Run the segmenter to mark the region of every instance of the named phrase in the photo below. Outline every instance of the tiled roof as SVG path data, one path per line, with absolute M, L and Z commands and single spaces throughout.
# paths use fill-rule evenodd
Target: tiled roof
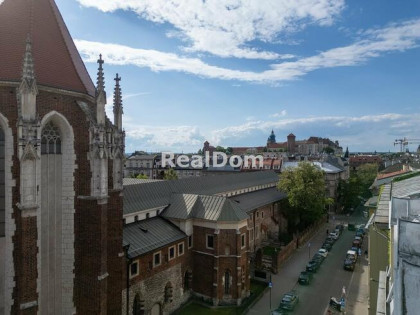
M 172 193 L 187 194 L 213 195 L 235 190 L 243 189 L 260 185 L 276 183 L 278 180 L 278 175 L 273 171 L 259 171 L 257 172 L 247 172 L 235 174 L 195 177 L 186 178 L 177 180 L 155 182 L 146 184 L 130 185 L 124 187 L 124 214 L 126 214 L 154 208 L 163 207 L 169 204 Z
M 169 207 L 162 213 L 162 216 L 169 219 L 179 219 L 183 220 L 190 219 L 198 219 L 221 222 L 236 222 L 248 219 L 248 214 L 240 208 L 238 204 L 225 197 L 215 196 L 210 196 L 187 194 L 174 194 L 171 199 Z
M 37 84 L 95 96 L 95 88 L 91 79 L 67 29 L 58 8 L 53 0 L 39 0 L 35 1 L 21 0 L 5 0 L 0 6 L 0 81 L 21 82 L 23 58 L 28 34 L 32 42 L 32 50 L 35 67 L 35 75 Z
M 247 212 L 266 205 L 279 201 L 283 199 L 287 196 L 284 192 L 279 191 L 275 188 L 269 188 L 262 190 L 253 192 L 236 196 L 230 197 L 231 200 L 237 203 L 241 209 Z
M 182 239 L 187 235 L 174 225 L 161 217 L 157 216 L 152 218 L 128 224 L 124 226 L 123 233 L 123 241 L 124 245 L 130 244 L 129 250 L 129 254 L 132 258 L 160 248 Z

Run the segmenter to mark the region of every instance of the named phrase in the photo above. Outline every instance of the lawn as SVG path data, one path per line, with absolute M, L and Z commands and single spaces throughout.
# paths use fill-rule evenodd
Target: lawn
M 240 307 L 228 307 L 210 308 L 196 302 L 192 302 L 181 309 L 175 314 L 184 315 L 196 314 L 205 315 L 213 315 L 217 314 L 224 315 L 237 315 L 242 314 L 245 310 L 258 296 L 262 294 L 267 285 L 263 283 L 255 281 L 251 281 L 251 292 L 252 292 L 250 297 L 244 301 Z

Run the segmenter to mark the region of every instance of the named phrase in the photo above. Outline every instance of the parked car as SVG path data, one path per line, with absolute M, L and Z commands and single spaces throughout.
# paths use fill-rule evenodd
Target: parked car
M 354 239 L 355 240 L 356 240 L 360 241 L 361 245 L 363 242 L 363 238 L 361 236 L 357 236 L 357 234 Z
M 335 232 L 339 237 L 341 235 L 341 231 L 338 229 L 336 229 L 332 232 Z
M 329 237 L 335 240 L 337 240 L 339 238 L 339 234 L 338 234 L 335 232 L 331 232 L 329 235 Z
M 316 253 L 312 258 L 311 260 L 319 262 L 320 265 L 324 260 L 326 258 L 318 253 Z
M 328 255 L 328 251 L 326 249 L 322 248 L 318 250 L 318 254 L 322 255 L 323 257 L 327 257 Z
M 295 291 L 291 291 L 285 294 L 284 294 L 280 303 L 279 308 L 291 311 L 294 309 L 299 300 L 299 298 Z
M 354 270 L 357 259 L 357 251 L 352 250 L 348 250 L 346 254 L 346 257 L 344 261 L 343 267 L 345 270 L 349 270 L 353 271 Z
M 306 271 L 312 272 L 314 273 L 318 270 L 320 266 L 320 262 L 316 260 L 311 260 L 311 262 L 310 260 L 306 266 Z
M 360 240 L 353 240 L 352 247 L 354 247 L 361 248 L 361 244 Z
M 364 238 L 364 234 L 363 230 L 360 230 L 360 229 L 356 231 L 356 236 L 358 236 L 362 238 Z
M 302 271 L 299 276 L 298 282 L 301 284 L 310 284 L 313 278 L 313 273 L 306 271 Z
M 341 230 L 340 231 L 341 233 L 344 229 L 344 225 L 343 224 L 339 224 L 337 225 L 336 225 L 335 229 Z
M 332 249 L 332 245 L 329 243 L 326 242 L 320 247 L 326 249 L 328 251 L 330 251 Z
M 337 240 L 333 238 L 329 236 L 329 237 L 326 238 L 325 242 L 328 242 L 332 244 L 332 246 L 335 242 Z

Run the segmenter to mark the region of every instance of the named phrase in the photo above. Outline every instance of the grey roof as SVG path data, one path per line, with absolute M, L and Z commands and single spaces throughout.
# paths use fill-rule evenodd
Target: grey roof
M 366 207 L 376 207 L 377 205 L 378 200 L 378 196 L 373 196 L 367 200 L 364 205 Z
M 141 155 L 133 155 L 128 158 L 130 160 L 153 160 L 156 156 L 157 155 L 152 155 L 145 154 Z
M 123 178 L 123 185 L 125 186 L 127 185 L 142 184 L 154 182 L 159 182 L 164 180 L 152 179 L 146 179 L 128 178 Z
M 375 223 L 389 224 L 389 203 L 391 195 L 391 184 L 386 184 L 388 185 L 385 185 L 379 199 L 378 205 L 375 214 Z
M 174 225 L 161 217 L 157 216 L 152 218 L 124 225 L 123 234 L 123 244 L 130 244 L 129 251 L 128 253 L 132 258 L 160 248 L 182 239 L 187 235 Z
M 283 192 L 280 191 L 275 188 L 266 189 L 249 193 L 230 197 L 230 199 L 238 203 L 240 208 L 247 212 L 258 208 L 278 201 L 284 199 L 287 195 Z
M 238 204 L 225 197 L 217 196 L 210 196 L 187 194 L 173 194 L 169 207 L 162 212 L 162 216 L 166 218 L 186 220 L 187 219 L 198 219 L 221 222 L 236 222 L 248 219 L 249 218 L 245 211 L 240 208 Z
M 396 182 L 393 183 L 392 190 L 392 196 L 395 197 L 402 197 L 419 196 L 420 194 L 420 176 L 416 176 L 414 177 Z
M 278 175 L 273 171 L 261 171 L 259 172 L 248 172 L 235 174 L 195 177 L 191 177 L 177 180 L 165 181 L 134 185 L 129 185 L 124 187 L 124 214 L 160 207 L 164 207 L 170 203 L 170 198 L 173 193 L 186 194 L 213 195 L 235 190 L 247 188 L 260 185 L 277 183 L 278 179 Z
M 370 189 L 381 186 L 385 184 L 386 184 L 390 183 L 394 181 L 394 179 L 412 174 L 413 173 L 405 173 L 403 174 L 398 174 L 394 176 L 390 176 L 385 178 L 380 179 L 376 179 L 370 187 Z M 420 173 L 419 174 L 420 176 Z

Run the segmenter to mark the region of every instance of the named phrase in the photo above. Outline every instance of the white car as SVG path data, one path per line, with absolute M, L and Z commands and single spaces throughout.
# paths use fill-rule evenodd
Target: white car
M 322 255 L 323 257 L 327 257 L 328 255 L 328 251 L 325 249 L 322 248 L 318 250 L 318 254 Z
M 329 235 L 329 237 L 334 238 L 332 239 L 337 240 L 339 236 L 336 232 L 331 232 Z

